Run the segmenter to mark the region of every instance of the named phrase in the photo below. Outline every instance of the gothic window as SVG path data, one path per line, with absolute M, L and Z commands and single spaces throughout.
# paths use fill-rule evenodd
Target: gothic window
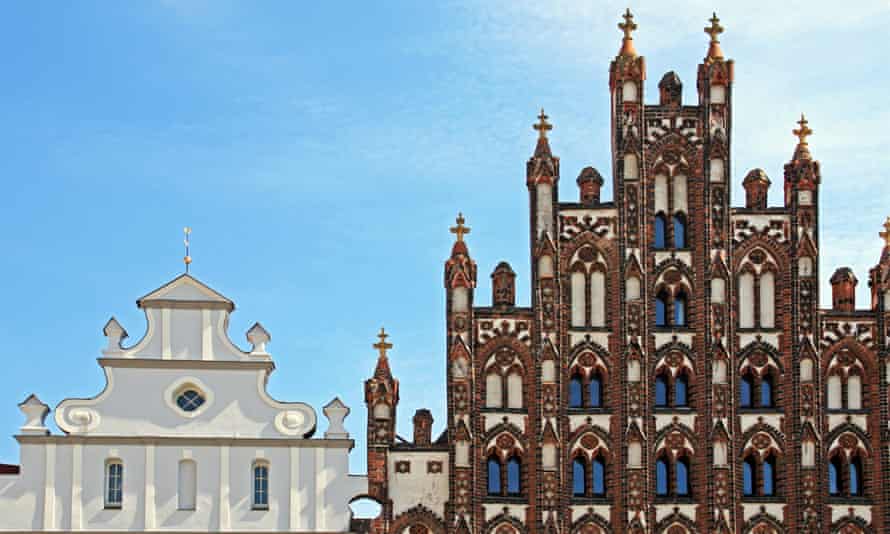
M 752 328 L 755 326 L 754 321 L 754 275 L 746 272 L 740 275 L 738 283 L 739 285 L 739 328 Z
M 585 273 L 577 271 L 571 274 L 571 323 L 573 327 L 581 327 L 585 326 L 585 311 L 586 307 L 585 294 L 585 285 L 586 281 Z
M 488 494 L 492 496 L 517 496 L 521 494 L 522 482 L 522 473 L 521 460 L 516 452 L 508 458 L 506 462 L 502 462 L 496 452 L 492 452 L 487 461 L 487 471 L 488 477 L 487 486 Z
M 775 275 L 770 269 L 775 267 L 771 264 L 764 265 L 766 254 L 760 250 L 756 250 L 749 255 L 753 261 L 757 261 L 759 266 L 757 270 L 748 263 L 738 278 L 739 328 L 755 328 L 772 329 L 776 327 L 775 318 L 775 302 L 776 298 Z
M 836 409 L 837 410 L 842 409 L 842 384 L 841 377 L 837 374 L 833 374 L 828 377 L 827 384 L 827 408 L 830 410 Z
M 759 283 L 760 293 L 759 295 L 760 327 L 770 329 L 775 327 L 774 307 L 775 307 L 775 280 L 773 272 L 763 272 L 760 277 Z
M 667 400 L 668 392 L 668 381 L 665 373 L 661 373 L 656 376 L 655 385 L 655 407 L 666 407 L 668 404 Z
M 762 468 L 762 494 L 765 496 L 773 496 L 775 493 L 775 458 L 770 455 L 763 461 Z
M 841 486 L 839 476 L 843 469 L 843 462 L 838 454 L 830 460 L 828 467 L 828 474 L 829 494 L 833 496 L 837 496 L 841 494 Z
M 750 451 L 743 461 L 743 495 L 747 497 L 757 496 L 770 497 L 776 495 L 776 482 L 775 478 L 776 464 L 775 456 L 771 453 L 762 458 Z
M 605 326 L 605 305 L 606 295 L 605 276 L 603 272 L 599 271 L 595 271 L 590 274 L 591 293 L 591 297 L 590 301 L 591 305 L 590 325 L 593 327 L 601 327 Z
M 772 377 L 768 374 L 762 378 L 760 385 L 760 407 L 773 407 L 773 388 Z
M 589 405 L 592 407 L 602 407 L 602 378 L 598 371 L 592 371 L 589 384 Z
M 501 408 L 503 405 L 502 377 L 493 370 L 486 376 L 486 402 L 485 404 L 487 408 Z
M 577 497 L 582 497 L 586 495 L 587 491 L 587 467 L 583 457 L 578 456 L 573 462 L 573 495 Z
M 664 173 L 660 172 L 655 176 L 654 189 L 654 207 L 655 217 L 653 221 L 654 238 L 653 245 L 655 249 L 661 249 L 668 248 L 669 234 L 672 238 L 671 243 L 672 247 L 682 249 L 688 247 L 687 192 L 687 180 L 685 175 L 678 174 L 669 179 Z M 669 182 L 671 183 L 672 188 L 669 194 Z M 668 223 L 669 219 L 671 223 L 669 228 Z
M 180 460 L 178 467 L 178 510 L 195 510 L 196 504 L 197 478 L 197 473 L 196 462 L 190 459 Z
M 570 323 L 572 327 L 581 328 L 589 327 L 598 328 L 606 326 L 607 269 L 600 253 L 592 247 L 586 246 L 578 250 L 571 266 L 571 274 L 569 279 L 571 304 Z
M 256 510 L 261 510 L 268 509 L 269 505 L 269 463 L 259 460 L 254 462 L 252 467 L 253 491 L 253 497 L 252 508 Z
M 739 406 L 742 408 L 755 408 L 768 409 L 775 407 L 775 381 L 773 372 L 771 368 L 767 367 L 759 374 L 753 369 L 749 367 L 742 371 L 739 386 Z
M 507 407 L 511 409 L 521 409 L 523 406 L 523 389 L 522 376 L 515 370 L 507 376 Z
M 105 467 L 105 508 L 122 508 L 123 468 L 123 463 L 119 460 L 107 460 Z
M 658 327 L 662 327 L 667 326 L 667 308 L 668 296 L 666 291 L 662 290 L 656 295 L 655 310 L 656 317 L 655 320 L 655 325 Z
M 655 380 L 655 408 L 685 408 L 689 406 L 690 389 L 690 377 L 685 369 L 680 370 L 673 378 L 667 369 L 663 368 L 657 372 Z
M 492 455 L 487 459 L 488 483 L 488 495 L 501 495 L 501 464 L 496 455 Z
M 675 467 L 676 471 L 675 482 L 675 487 L 676 495 L 681 496 L 687 496 L 690 494 L 689 481 L 689 460 L 683 457 L 676 461 Z
M 675 296 L 673 304 L 674 317 L 673 326 L 685 327 L 687 324 L 687 299 L 684 293 L 680 292 Z
M 861 478 L 862 472 L 862 464 L 858 455 L 854 455 L 849 462 L 849 471 L 848 480 L 849 494 L 852 496 L 858 496 L 862 495 L 862 482 Z
M 847 379 L 847 409 L 852 410 L 858 410 L 862 408 L 862 391 L 861 376 L 854 374 L 850 374 Z
M 836 368 L 830 371 L 827 381 L 827 409 L 832 410 L 859 410 L 863 409 L 863 402 L 862 379 L 858 369 L 854 367 L 844 374 L 842 370 Z
M 668 475 L 669 469 L 667 460 L 663 458 L 659 458 L 656 463 L 656 494 L 659 496 L 667 496 L 669 492 Z
M 684 407 L 688 406 L 688 379 L 685 373 L 680 372 L 674 380 L 674 407 Z
M 740 387 L 740 407 L 752 407 L 752 394 L 754 387 L 753 373 L 749 371 L 741 376 Z
M 656 462 L 656 495 L 662 497 L 687 497 L 691 495 L 689 476 L 690 461 L 684 453 L 674 460 L 670 460 L 664 455 L 660 456 Z
M 605 460 L 601 454 L 597 454 L 592 461 L 592 495 L 600 497 L 605 496 L 606 491 L 605 486 Z
M 523 391 L 524 387 L 522 369 L 516 361 L 516 356 L 508 349 L 501 349 L 494 358 L 494 362 L 490 364 L 486 371 L 485 380 L 485 408 L 523 409 L 524 405 Z M 505 366 L 514 361 L 510 367 Z
M 507 462 L 507 494 L 513 496 L 519 495 L 521 491 L 521 463 L 518 457 L 512 455 Z
M 828 471 L 829 495 L 837 497 L 858 497 L 864 495 L 865 477 L 862 459 L 863 454 L 862 449 L 857 449 L 846 455 L 843 450 L 836 449 L 829 460 Z
M 569 407 L 575 408 L 579 408 L 583 406 L 582 394 L 583 386 L 582 378 L 579 373 L 575 373 L 570 380 L 569 389 Z
M 655 214 L 654 225 L 654 240 L 653 244 L 655 249 L 662 249 L 666 248 L 666 216 L 662 213 Z
M 673 218 L 673 228 L 674 248 L 682 249 L 687 247 L 686 234 L 686 219 L 685 215 L 681 213 L 676 213 Z
M 753 455 L 746 458 L 743 463 L 743 496 L 754 496 L 754 478 L 757 467 L 756 466 L 756 460 Z

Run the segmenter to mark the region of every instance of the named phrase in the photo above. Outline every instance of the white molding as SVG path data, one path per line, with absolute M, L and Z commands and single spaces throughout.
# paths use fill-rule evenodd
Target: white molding
M 75 434 L 94 429 L 99 423 L 100 417 L 97 411 L 91 410 L 92 414 L 95 415 L 95 421 L 85 429 L 66 418 L 68 414 L 73 408 L 82 407 L 95 406 L 101 402 L 111 394 L 114 386 L 113 371 L 109 368 L 103 368 L 106 379 L 106 383 L 105 387 L 97 396 L 90 398 L 70 398 L 62 400 L 57 406 L 55 411 L 54 418 L 57 425 L 60 429 L 67 433 Z
M 43 526 L 43 530 L 55 530 L 55 524 L 55 444 L 47 444 L 45 451 L 44 495 Z
M 161 359 L 172 359 L 172 344 L 171 339 L 172 335 L 171 328 L 171 310 L 168 308 L 161 308 L 162 323 L 161 334 L 162 350 Z
M 156 493 L 155 488 L 155 445 L 148 445 L 145 449 L 145 467 L 144 516 L 144 526 L 146 530 L 154 529 L 156 523 L 155 504 L 155 497 Z
M 81 444 L 74 444 L 72 447 L 72 472 L 71 501 L 70 505 L 71 513 L 71 523 L 70 527 L 72 531 L 82 529 L 82 510 L 83 504 L 82 487 L 83 453 Z
M 289 530 L 293 531 L 298 529 L 302 526 L 300 520 L 301 516 L 300 511 L 301 504 L 299 483 L 300 463 L 300 448 L 291 447 L 289 450 L 290 454 L 290 469 L 289 492 Z
M 325 501 L 325 493 L 327 489 L 327 471 L 325 467 L 325 453 L 324 449 L 316 449 L 315 467 L 316 481 L 315 487 L 316 519 L 315 530 L 323 530 L 326 528 Z
M 229 456 L 230 450 L 228 446 L 224 446 L 219 449 L 220 459 L 219 480 L 220 484 L 219 491 L 219 500 L 218 531 L 229 530 L 230 526 L 230 479 L 229 481 L 230 473 Z
M 300 402 L 294 402 L 286 403 L 278 401 L 272 398 L 265 389 L 266 385 L 266 379 L 268 375 L 264 372 L 257 372 L 257 388 L 260 398 L 270 407 L 282 410 L 296 412 L 300 413 L 304 418 L 304 424 L 291 426 L 284 424 L 284 415 L 278 414 L 275 419 L 275 426 L 278 431 L 285 435 L 299 435 L 304 436 L 316 427 L 317 420 L 315 411 L 310 405 Z
M 212 311 L 208 309 L 204 309 L 202 312 L 202 360 L 206 361 L 214 359 L 213 345 L 212 316 L 211 318 Z

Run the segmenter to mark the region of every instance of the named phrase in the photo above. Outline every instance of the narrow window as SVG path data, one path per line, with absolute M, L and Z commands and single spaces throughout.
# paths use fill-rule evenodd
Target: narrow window
M 491 408 L 499 408 L 503 406 L 502 377 L 494 372 L 490 372 L 486 377 L 486 407 Z
M 842 385 L 840 376 L 836 374 L 829 375 L 827 382 L 827 409 L 842 409 L 841 400 L 841 395 Z
M 581 376 L 577 373 L 572 375 L 569 385 L 569 407 L 574 408 L 579 408 L 583 406 L 582 397 L 582 381 Z
M 688 406 L 688 377 L 683 373 L 679 373 L 675 380 L 674 387 L 674 406 L 679 407 L 684 407 Z
M 105 495 L 105 508 L 122 508 L 123 465 L 119 460 L 114 460 L 106 463 L 106 467 L 105 484 L 106 488 Z
M 577 497 L 585 496 L 586 492 L 586 482 L 587 478 L 586 467 L 586 463 L 582 458 L 578 457 L 573 462 L 573 495 Z
M 684 293 L 679 293 L 674 300 L 674 325 L 676 326 L 683 327 L 687 325 L 687 299 Z
M 682 249 L 687 247 L 686 232 L 686 217 L 681 213 L 676 213 L 673 218 L 673 228 L 674 248 Z
M 602 380 L 600 375 L 598 372 L 594 372 L 591 376 L 589 387 L 589 402 L 591 407 L 602 407 Z
M 666 292 L 663 290 L 657 294 L 655 305 L 655 325 L 658 327 L 663 327 L 667 325 L 667 305 L 668 297 Z
M 740 407 L 752 407 L 753 379 L 749 370 L 742 377 L 740 383 Z
M 664 249 L 666 246 L 666 218 L 663 213 L 660 213 L 655 216 L 654 223 L 654 247 L 657 249 Z
M 861 376 L 853 374 L 848 377 L 847 386 L 847 408 L 851 410 L 858 410 L 862 408 L 862 393 Z
M 253 509 L 268 509 L 269 505 L 269 469 L 266 463 L 256 462 L 253 467 Z
M 764 408 L 773 407 L 773 383 L 772 376 L 768 373 L 762 377 L 760 388 L 760 406 Z
M 753 274 L 745 272 L 739 276 L 739 328 L 754 328 L 754 278 Z
M 660 496 L 664 496 L 668 495 L 668 465 L 665 459 L 659 458 L 656 463 L 656 494 Z
M 754 475 L 756 468 L 755 460 L 751 457 L 747 457 L 743 463 L 743 496 L 750 496 L 754 495 Z
M 667 406 L 667 379 L 663 373 L 656 376 L 655 387 L 655 407 L 663 407 Z
M 605 485 L 605 462 L 601 455 L 594 458 L 592 465 L 592 492 L 594 496 L 604 496 L 606 492 Z
M 594 327 L 602 327 L 606 325 L 605 311 L 606 289 L 604 272 L 596 271 L 591 274 L 591 311 L 590 324 Z
M 762 328 L 775 328 L 775 315 L 774 311 L 775 301 L 775 279 L 773 273 L 769 272 L 764 272 L 760 278 L 760 293 L 759 297 L 760 311 L 760 322 Z
M 521 491 L 521 465 L 520 460 L 514 456 L 507 461 L 507 491 L 508 495 L 519 495 Z
M 488 482 L 488 495 L 499 495 L 501 492 L 501 467 L 500 463 L 496 457 L 492 456 L 487 460 Z
M 762 467 L 762 490 L 764 496 L 773 496 L 775 493 L 775 460 L 771 455 L 764 460 Z
M 586 303 L 585 299 L 586 289 L 586 277 L 584 273 L 576 271 L 571 274 L 571 325 L 574 327 L 585 327 Z
M 185 459 L 179 462 L 178 469 L 178 510 L 195 510 L 196 506 L 197 476 L 196 463 L 192 460 Z
M 523 407 L 523 383 L 521 375 L 516 372 L 511 372 L 507 378 L 507 407 L 513 409 L 518 409 Z
M 860 496 L 863 494 L 862 487 L 862 465 L 859 456 L 852 456 L 849 466 L 849 492 L 850 496 Z
M 679 496 L 688 496 L 690 492 L 689 491 L 688 470 L 689 466 L 688 459 L 682 458 L 676 462 L 676 494 Z
M 830 460 L 828 468 L 829 490 L 829 494 L 835 496 L 840 494 L 840 483 L 839 476 L 842 470 L 842 464 L 841 460 L 837 455 Z

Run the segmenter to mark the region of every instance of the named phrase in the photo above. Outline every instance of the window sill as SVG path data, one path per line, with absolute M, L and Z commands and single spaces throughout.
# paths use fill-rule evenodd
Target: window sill
M 503 408 L 489 407 L 480 408 L 480 413 L 485 413 L 489 414 L 493 413 L 516 414 L 522 415 L 527 414 L 528 410 L 525 408 Z
M 675 407 L 669 406 L 657 406 L 652 410 L 657 414 L 669 414 L 678 412 L 684 414 L 690 414 L 694 412 L 693 408 L 690 406 L 679 406 Z
M 748 495 L 750 496 L 743 496 L 741 500 L 745 503 L 783 503 L 785 500 L 782 495 L 762 496 Z
M 694 328 L 688 325 L 680 326 L 672 326 L 669 325 L 665 326 L 655 326 L 653 331 L 656 333 L 671 333 L 686 334 L 690 334 L 694 333 Z
M 576 505 L 585 505 L 610 504 L 610 499 L 606 496 L 571 496 L 571 504 Z
M 847 497 L 843 496 L 829 496 L 826 501 L 828 504 L 849 505 L 873 505 L 872 500 L 867 497 L 863 496 L 851 496 Z
M 760 414 L 777 415 L 781 415 L 785 413 L 782 409 L 775 407 L 739 407 L 737 412 L 744 414 Z
M 120 510 L 122 509 L 122 505 L 120 504 L 105 504 L 103 509 L 110 510 Z
M 656 504 L 694 504 L 694 498 L 690 495 L 685 495 L 683 496 L 656 496 L 655 501 Z
M 522 495 L 487 495 L 483 497 L 483 503 L 495 504 L 499 503 L 512 504 L 520 504 L 527 503 L 527 498 Z
M 835 415 L 868 415 L 870 412 L 866 409 L 826 409 L 826 414 Z
M 263 506 L 257 505 L 251 506 L 251 510 L 256 511 L 266 511 L 270 510 L 268 505 Z
M 177 508 L 177 511 L 184 512 L 192 512 L 196 511 L 196 507 L 189 507 L 187 508 Z
M 594 414 L 611 415 L 611 410 L 607 408 L 603 407 L 569 407 L 567 411 L 569 415 L 587 415 Z
M 782 329 L 775 327 L 768 328 L 754 327 L 744 327 L 746 328 L 737 327 L 736 330 L 737 333 L 759 333 L 774 334 L 778 334 L 782 333 Z

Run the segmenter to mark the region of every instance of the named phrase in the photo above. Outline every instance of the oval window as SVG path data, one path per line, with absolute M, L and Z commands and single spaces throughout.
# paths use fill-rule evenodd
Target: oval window
M 187 412 L 191 412 L 199 408 L 205 401 L 204 397 L 198 392 L 192 389 L 188 389 L 177 395 L 176 402 L 180 409 Z

